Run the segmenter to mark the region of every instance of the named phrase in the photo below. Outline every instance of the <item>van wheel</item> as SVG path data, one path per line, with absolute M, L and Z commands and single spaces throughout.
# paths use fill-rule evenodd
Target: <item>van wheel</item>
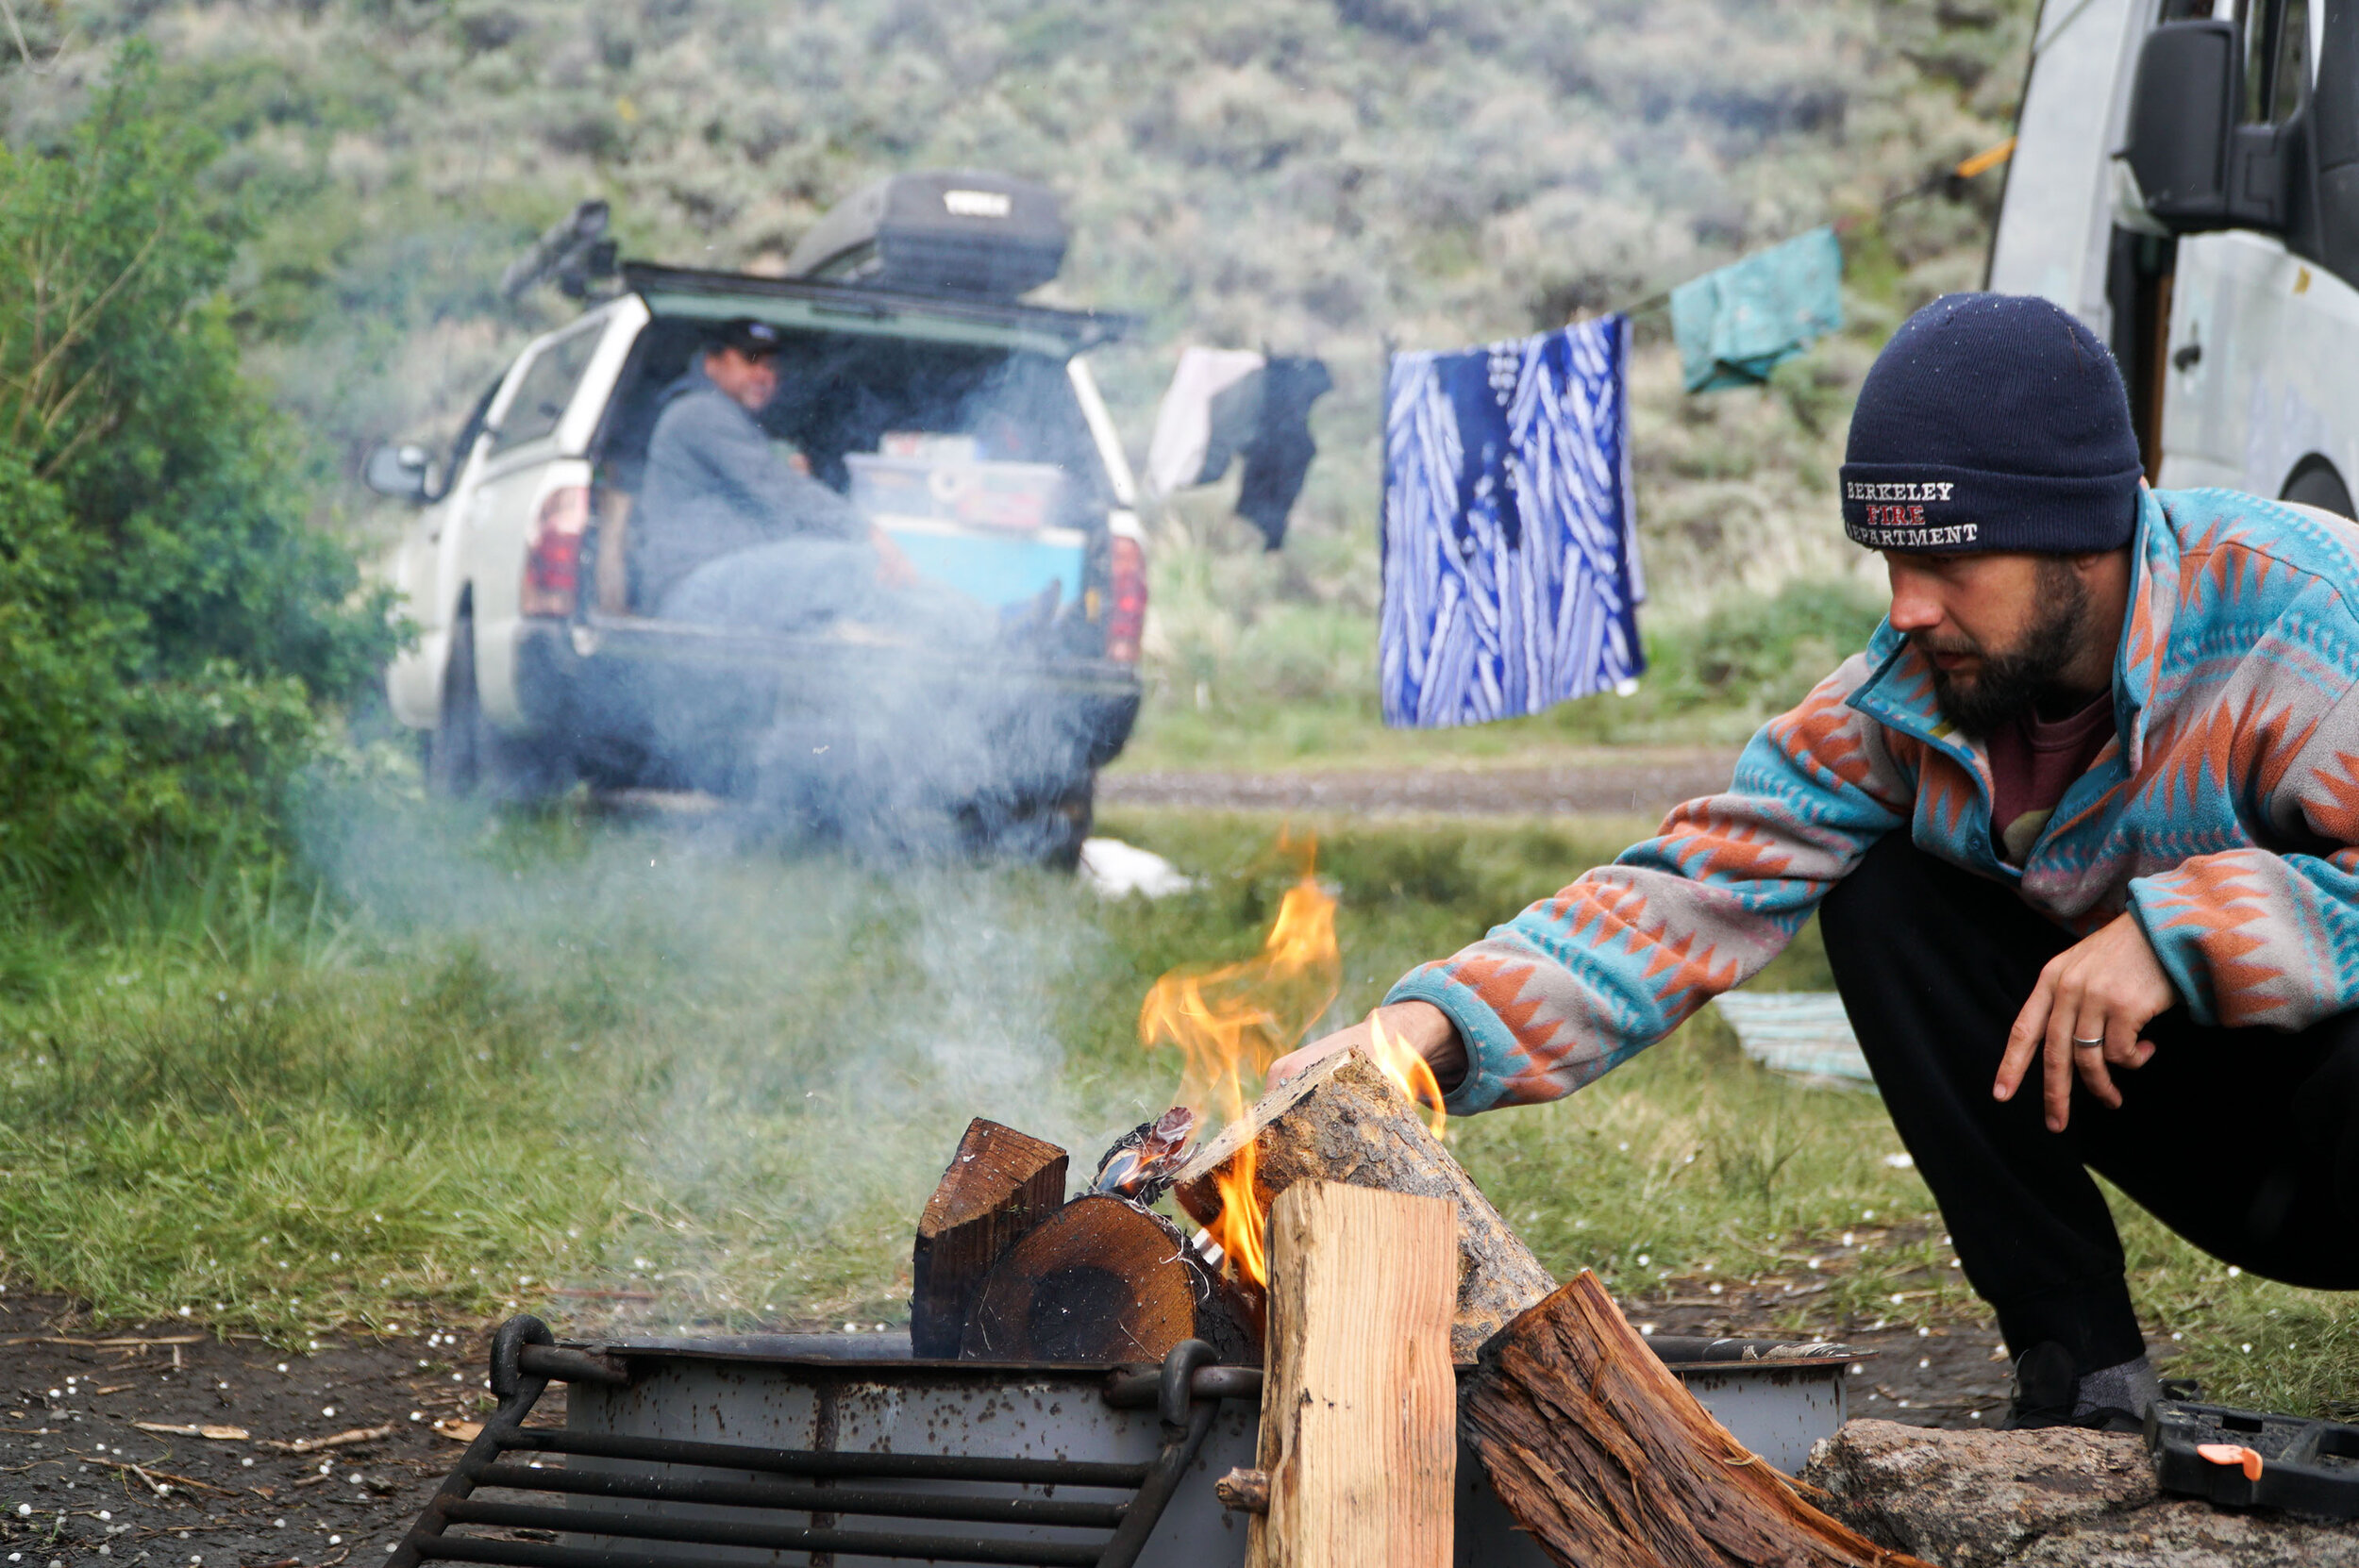
M 429 794 L 447 799 L 483 798 L 505 803 L 530 804 L 551 799 L 571 784 L 570 770 L 540 747 L 501 735 L 483 716 L 476 667 L 475 637 L 471 611 L 462 610 L 454 626 L 438 721 L 427 745 L 426 783 Z
M 2288 480 L 2281 498 L 2286 501 L 2311 506 L 2349 519 L 2358 515 L 2347 487 L 2331 463 L 2315 458 L 2305 461 Z

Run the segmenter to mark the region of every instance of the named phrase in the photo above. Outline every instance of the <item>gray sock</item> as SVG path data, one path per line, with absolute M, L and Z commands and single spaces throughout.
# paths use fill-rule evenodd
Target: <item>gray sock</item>
M 2121 1409 L 2142 1419 L 2160 1395 L 2158 1377 L 2148 1358 L 2144 1357 L 2083 1375 L 2078 1381 L 2073 1414 L 2076 1421 L 2101 1408 Z

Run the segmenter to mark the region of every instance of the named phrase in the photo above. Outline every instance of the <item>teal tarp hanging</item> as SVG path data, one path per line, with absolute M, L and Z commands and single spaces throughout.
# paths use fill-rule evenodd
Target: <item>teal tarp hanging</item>
M 1760 384 L 1775 366 L 1819 337 L 1841 329 L 1841 251 L 1832 226 L 1823 226 L 1673 289 L 1669 306 L 1686 389 L 1690 392 Z

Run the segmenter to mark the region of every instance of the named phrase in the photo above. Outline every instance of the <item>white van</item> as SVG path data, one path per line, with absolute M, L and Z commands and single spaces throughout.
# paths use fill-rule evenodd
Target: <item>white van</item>
M 2161 488 L 2223 486 L 2352 514 L 2352 485 L 2359 482 L 2359 8 L 2333 0 L 2044 0 L 1991 259 L 1989 288 L 2049 297 L 2076 313 L 2112 346 L 2127 380 L 2149 477 Z

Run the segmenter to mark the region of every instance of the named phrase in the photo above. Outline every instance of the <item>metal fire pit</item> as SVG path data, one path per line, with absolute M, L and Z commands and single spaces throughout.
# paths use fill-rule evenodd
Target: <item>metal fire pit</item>
M 915 1560 L 1104 1568 L 1222 1568 L 1244 1560 L 1245 1519 L 1219 1505 L 1211 1482 L 1229 1469 L 1256 1462 L 1261 1371 L 1211 1364 L 1211 1348 L 1190 1341 L 1159 1369 L 912 1359 L 905 1334 L 645 1339 L 591 1346 L 559 1346 L 538 1319 L 517 1317 L 494 1336 L 491 1372 L 499 1406 L 387 1565 L 455 1560 L 531 1568 L 678 1568 L 681 1562 L 840 1567 Z M 1789 1473 L 1843 1421 L 1849 1353 L 1843 1347 L 1658 1337 L 1649 1343 L 1741 1442 Z M 1520 1568 L 1548 1560 L 1505 1513 L 1470 1453 L 1460 1451 L 1455 1558 L 1458 1564 Z M 524 1425 L 550 1380 L 569 1384 L 564 1427 Z

